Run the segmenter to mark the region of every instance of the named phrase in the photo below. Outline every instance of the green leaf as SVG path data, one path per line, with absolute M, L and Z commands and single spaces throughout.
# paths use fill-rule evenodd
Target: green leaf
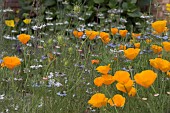
M 136 11 L 127 13 L 130 17 L 139 17 L 143 14 L 139 11 L 137 9 Z
M 100 4 L 104 2 L 104 0 L 93 0 L 96 4 Z
M 126 10 L 124 11 L 128 10 L 128 6 L 127 2 L 123 2 L 122 6 L 123 10 Z
M 117 1 L 115 0 L 110 0 L 108 6 L 111 8 L 116 8 L 117 4 Z
M 132 1 L 130 2 L 135 4 L 137 1 L 138 0 L 130 0 Z
M 44 3 L 44 5 L 48 7 L 48 6 L 52 6 L 56 4 L 55 0 L 46 0 Z

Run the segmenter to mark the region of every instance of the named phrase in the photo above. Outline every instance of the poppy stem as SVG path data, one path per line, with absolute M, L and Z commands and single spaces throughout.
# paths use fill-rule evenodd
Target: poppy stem
M 157 93 L 154 87 L 153 86 L 152 84 L 151 87 L 155 94 L 157 94 Z
M 114 106 L 116 113 L 119 113 L 116 107 L 117 106 Z
M 87 41 L 88 37 L 82 42 L 82 46 L 81 44 L 80 49 L 81 50 L 85 42 Z

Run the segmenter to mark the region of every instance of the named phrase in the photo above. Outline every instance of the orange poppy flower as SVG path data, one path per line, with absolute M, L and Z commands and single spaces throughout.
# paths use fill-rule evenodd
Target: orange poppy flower
M 105 32 L 100 32 L 100 35 L 102 42 L 106 44 L 110 42 L 111 39 L 109 38 L 109 34 Z
M 124 50 L 124 53 L 125 57 L 131 60 L 135 59 L 138 54 L 139 54 L 140 50 L 141 49 L 135 48 L 137 49 L 131 48 L 126 49 L 128 50 Z
M 119 48 L 119 50 L 126 50 L 126 46 L 124 45 L 120 45 Z
M 148 44 L 153 41 L 150 39 L 146 39 L 146 43 Z
M 110 65 L 109 63 L 107 66 L 100 66 L 96 68 L 97 71 L 105 75 L 106 74 L 111 70 Z
M 119 30 L 119 35 L 120 33 L 121 37 L 124 37 L 122 38 L 126 37 L 128 31 L 126 30 Z
M 117 90 L 121 91 L 125 93 L 128 93 L 131 89 L 133 85 L 133 82 L 134 81 L 130 80 L 124 84 L 118 82 L 116 85 Z
M 157 58 L 155 59 L 150 59 L 149 62 L 150 60 L 150 65 L 155 68 L 158 69 L 159 69 L 159 65 L 158 62 L 162 60 Z
M 96 59 L 90 61 L 92 62 L 90 63 L 95 64 L 99 64 L 100 61 L 98 60 L 94 60 Z
M 158 53 L 162 52 L 162 47 L 161 46 L 153 45 L 152 44 L 151 49 L 152 51 L 157 54 Z
M 142 35 L 140 34 L 142 33 L 132 33 L 132 38 L 137 38 Z
M 76 38 L 79 38 L 83 36 L 83 32 L 81 30 L 80 32 L 76 30 L 75 31 L 74 29 L 73 34 Z
M 111 28 L 111 31 L 114 36 L 117 32 L 118 34 L 118 28 Z
M 157 69 L 161 70 L 162 72 L 166 72 L 170 70 L 170 62 L 161 58 L 157 58 L 153 59 L 148 60 L 150 61 L 150 65 Z
M 170 42 L 163 42 L 162 45 L 163 43 L 163 47 L 166 52 L 170 51 Z
M 169 78 L 170 76 L 170 72 L 168 70 L 167 73 L 166 73 Z
M 94 79 L 94 84 L 98 87 L 102 86 L 104 82 L 104 79 L 102 77 L 98 77 Z
M 23 44 L 26 44 L 30 39 L 30 35 L 25 34 L 21 34 L 18 36 L 18 40 Z
M 3 58 L 3 63 L 2 61 L 3 66 L 8 67 L 6 68 L 12 69 L 21 64 L 20 59 L 18 57 L 14 56 L 10 57 L 8 56 Z
M 115 76 L 109 75 L 103 75 L 100 77 L 98 77 L 94 79 L 94 84 L 98 87 L 102 86 L 103 84 L 108 85 L 112 84 L 115 80 L 114 77 Z
M 103 84 L 108 85 L 112 84 L 115 80 L 114 77 L 115 76 L 109 75 L 102 75 L 103 81 L 104 79 Z
M 137 91 L 136 90 L 133 86 L 130 91 L 128 93 L 129 96 L 135 96 Z
M 161 20 L 163 21 L 157 21 L 152 23 L 152 27 L 155 31 L 159 33 L 163 33 L 165 29 L 167 21 L 165 20 Z
M 137 73 L 134 77 L 135 80 L 137 84 L 138 84 L 146 88 L 150 87 L 154 82 L 156 80 L 157 76 L 158 75 L 151 70 L 146 70 L 144 71 L 140 72 L 142 73 Z
M 99 107 L 106 106 L 108 98 L 106 98 L 104 94 L 100 93 L 97 93 L 93 95 L 88 102 L 88 104 L 92 105 L 94 107 L 101 108 Z
M 110 100 L 109 98 L 108 102 L 111 106 L 122 107 L 123 107 L 125 103 L 125 99 L 122 95 L 118 94 L 114 95 Z
M 99 33 L 95 31 L 85 30 L 86 36 L 91 40 L 93 40 Z
M 130 79 L 130 75 L 129 72 L 125 71 L 116 71 L 114 75 L 114 79 L 120 83 L 122 84 L 126 84 Z
M 140 43 L 134 43 L 135 48 L 140 48 Z

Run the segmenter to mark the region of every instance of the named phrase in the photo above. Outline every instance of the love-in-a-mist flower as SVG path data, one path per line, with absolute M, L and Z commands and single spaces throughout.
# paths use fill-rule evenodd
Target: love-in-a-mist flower
M 110 40 L 109 33 L 104 32 L 100 32 L 100 34 L 99 34 L 101 38 L 102 42 L 106 44 L 110 42 L 111 38 Z
M 126 30 L 119 30 L 119 32 L 120 36 L 124 38 L 125 37 L 126 37 L 128 31 Z
M 94 107 L 101 108 L 99 107 L 106 106 L 108 99 L 109 98 L 105 98 L 107 97 L 103 94 L 101 93 L 97 93 L 93 95 L 88 102 L 88 104 L 92 105 Z
M 159 33 L 163 33 L 165 29 L 167 22 L 166 20 L 161 20 L 163 21 L 159 20 L 161 21 L 156 21 L 151 24 L 153 29 L 157 32 Z
M 162 45 L 163 43 L 163 47 L 166 52 L 169 52 L 170 50 L 170 42 L 163 42 Z
M 10 27 L 15 27 L 15 25 L 14 20 L 5 20 L 5 24 Z
M 18 40 L 23 44 L 26 44 L 31 38 L 30 39 L 30 35 L 25 34 L 21 34 L 18 36 Z
M 26 24 L 30 24 L 31 23 L 31 19 L 25 19 L 22 21 Z
M 82 37 L 84 33 L 81 31 L 74 30 L 73 33 L 73 35 L 77 38 L 81 38 Z
M 134 77 L 135 80 L 137 84 L 138 84 L 146 88 L 150 87 L 154 82 L 156 80 L 157 76 L 157 74 L 151 70 L 145 70 L 140 73 L 137 73 Z
M 15 67 L 20 65 L 21 63 L 20 59 L 19 58 L 15 56 L 10 56 L 12 57 L 9 56 L 7 56 L 3 58 L 3 63 L 2 61 L 3 66 L 8 68 L 11 69 L 15 68 Z
M 118 34 L 118 28 L 111 28 L 111 32 L 114 36 L 117 32 Z
M 124 106 L 125 102 L 125 97 L 121 96 L 123 95 L 117 94 L 115 95 L 110 99 L 109 98 L 108 102 L 111 106 L 122 107 Z
M 124 53 L 125 57 L 131 60 L 135 59 L 138 54 L 139 54 L 140 50 L 141 49 L 135 48 L 136 49 L 132 48 L 127 48 L 129 49 L 124 50 Z
M 95 31 L 87 30 L 85 30 L 85 33 L 87 37 L 91 40 L 93 40 L 99 33 Z
M 99 66 L 95 69 L 102 74 L 104 74 L 105 75 L 106 73 L 107 75 L 110 70 L 111 70 L 110 65 L 109 63 L 108 65 L 104 66 Z

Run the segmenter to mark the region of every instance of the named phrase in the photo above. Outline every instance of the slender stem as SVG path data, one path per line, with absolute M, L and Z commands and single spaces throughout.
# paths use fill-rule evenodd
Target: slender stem
M 157 93 L 154 87 L 153 86 L 152 84 L 151 87 L 155 94 L 157 94 Z

